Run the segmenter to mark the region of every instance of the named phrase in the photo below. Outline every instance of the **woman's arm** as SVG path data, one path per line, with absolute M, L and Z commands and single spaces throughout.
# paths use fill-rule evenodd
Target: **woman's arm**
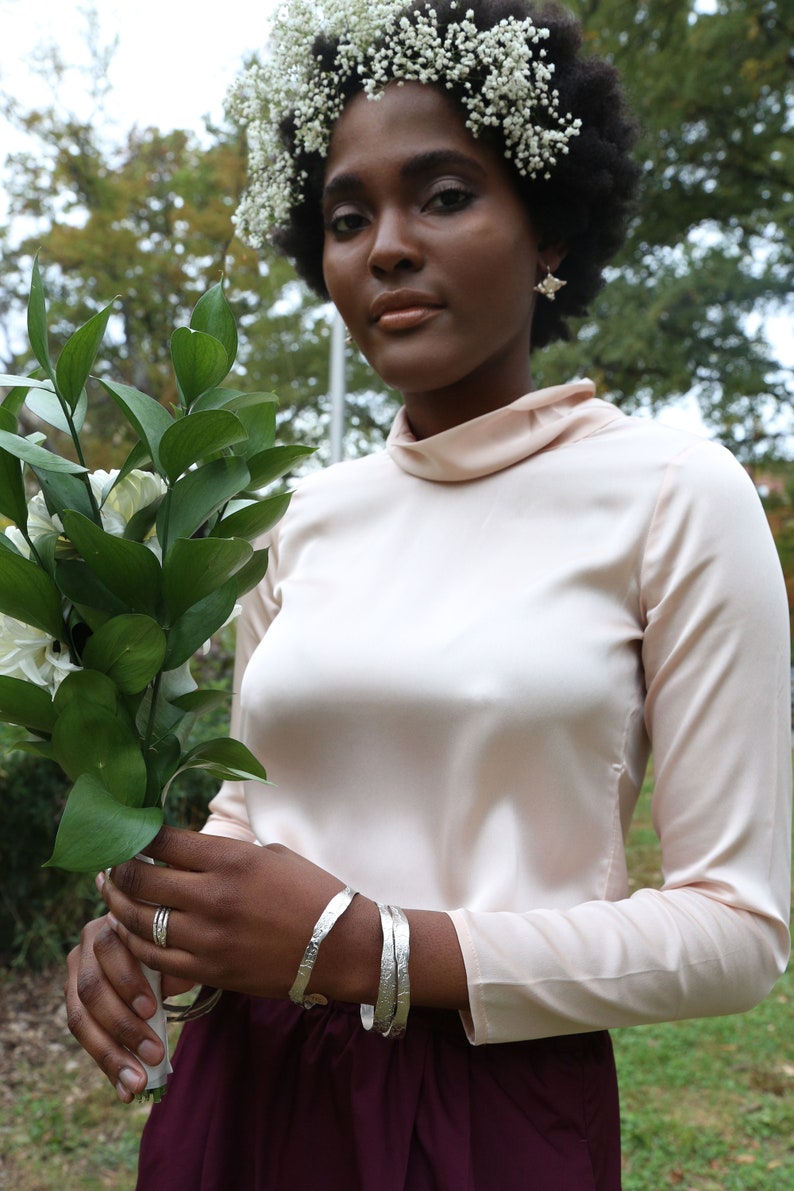
M 98 883 L 111 915 L 86 927 L 80 946 L 69 956 L 67 994 L 70 1030 L 110 1079 L 124 1102 L 143 1089 L 146 1077 L 136 1057 L 151 1064 L 161 1059 L 161 1045 L 146 1023 L 155 1006 L 138 961 L 163 972 L 166 990 L 172 994 L 197 984 L 286 999 L 317 918 L 343 882 L 277 844 L 261 848 L 243 842 L 164 828 L 146 852 L 168 868 L 132 861 L 115 869 L 111 880 L 100 874 Z M 358 895 L 322 944 L 307 992 L 321 992 L 331 1000 L 373 1004 L 377 998 L 381 948 L 380 918 L 375 902 Z M 414 1004 L 463 1009 L 467 1004 L 466 973 L 454 928 L 447 914 L 408 910 L 411 933 L 411 995 Z M 151 929 L 157 905 L 171 906 L 166 949 L 154 946 Z
M 468 1028 L 473 1042 L 487 1042 L 746 1010 L 764 997 L 785 965 L 789 947 L 791 742 L 788 613 L 779 563 L 760 503 L 744 470 L 726 452 L 707 442 L 681 450 L 667 469 L 646 542 L 640 580 L 644 624 L 643 663 L 647 692 L 645 715 L 653 751 L 655 779 L 653 818 L 662 846 L 664 885 L 616 902 L 596 900 L 569 909 L 494 914 L 453 911 L 468 973 L 471 1007 Z
M 146 852 L 167 867 L 155 867 L 135 860 L 113 870 L 112 880 L 99 879 L 111 916 L 111 925 L 130 952 L 143 962 L 181 980 L 267 997 L 287 998 L 315 924 L 328 902 L 345 883 L 281 845 L 256 846 L 164 828 Z M 323 941 L 307 992 L 320 992 L 331 1000 L 373 1004 L 377 996 L 382 942 L 380 919 L 375 902 L 360 893 Z M 461 1009 L 468 1003 L 465 973 L 454 928 L 445 913 L 408 910 L 411 933 L 411 988 L 413 1004 Z M 170 905 L 167 949 L 157 948 L 151 939 L 155 906 Z

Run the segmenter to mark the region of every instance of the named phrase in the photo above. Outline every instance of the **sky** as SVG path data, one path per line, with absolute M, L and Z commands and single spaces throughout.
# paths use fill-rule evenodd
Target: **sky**
M 224 0 L 210 5 L 180 0 L 97 0 L 93 6 L 73 0 L 0 0 L 0 89 L 34 103 L 48 94 L 48 83 L 35 70 L 36 51 L 43 45 L 55 45 L 66 63 L 86 61 L 87 8 L 93 7 L 98 17 L 100 45 L 119 38 L 108 76 L 112 87 L 106 106 L 111 119 L 126 130 L 134 124 L 201 129 L 204 113 L 220 116 L 224 94 L 246 53 L 262 47 L 267 37 L 267 16 L 275 6 L 275 0 Z M 79 79 L 62 90 L 62 97 L 81 102 Z

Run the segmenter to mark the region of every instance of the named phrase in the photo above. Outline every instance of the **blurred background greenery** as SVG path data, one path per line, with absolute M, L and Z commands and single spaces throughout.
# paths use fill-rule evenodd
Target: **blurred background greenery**
M 590 374 L 604 397 L 633 413 L 689 419 L 733 450 L 749 470 L 763 498 L 794 604 L 794 137 L 794 7 L 786 0 L 567 0 L 583 21 L 586 47 L 615 60 L 642 125 L 643 203 L 601 296 L 571 342 L 544 350 L 533 364 L 539 385 Z M 319 462 L 327 461 L 329 313 L 296 281 L 288 264 L 270 255 L 257 256 L 236 239 L 231 218 L 246 175 L 241 129 L 219 119 L 200 130 L 135 125 L 119 131 L 107 75 L 115 46 L 98 35 L 97 8 L 84 9 L 88 109 L 72 110 L 62 97 L 70 65 L 51 47 L 38 54 L 39 85 L 12 95 L 0 65 L 0 155 L 5 215 L 0 217 L 0 372 L 22 372 L 34 364 L 24 346 L 25 307 L 33 255 L 39 247 L 57 342 L 118 294 L 102 365 L 113 377 L 169 400 L 168 336 L 222 272 L 241 333 L 240 386 L 279 394 L 281 439 L 316 443 Z M 0 728 L 0 959 L 8 973 L 0 988 L 0 1028 L 9 1006 L 4 1044 L 13 1073 L 0 1130 L 0 1187 L 131 1187 L 141 1113 L 122 1111 L 74 1047 L 60 1018 L 53 1036 L 42 1025 L 58 1012 L 52 972 L 98 904 L 92 879 L 40 868 L 50 851 L 67 784 L 47 762 L 3 749 L 13 737 Z M 794 1188 L 794 1057 L 789 974 L 766 1004 L 745 1018 L 619 1031 L 616 1041 L 623 1083 L 627 1191 Z M 380 446 L 397 405 L 355 354 L 349 353 L 345 450 L 351 456 Z M 87 438 L 93 466 L 118 466 L 126 449 L 112 405 L 94 391 Z M 659 877 L 646 789 L 629 846 L 634 880 L 652 883 Z M 215 786 L 201 771 L 191 771 L 169 808 L 173 822 L 197 826 Z M 229 686 L 232 639 L 228 630 L 200 663 L 203 682 Z M 11 1045 L 29 1018 L 40 1049 Z M 13 15 L 14 0 L 0 0 L 0 22 Z M 225 727 L 207 722 L 208 736 Z

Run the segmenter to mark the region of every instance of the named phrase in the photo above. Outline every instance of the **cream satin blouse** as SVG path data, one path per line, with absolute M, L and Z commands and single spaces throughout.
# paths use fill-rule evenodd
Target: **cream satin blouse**
M 791 740 L 788 618 L 780 568 L 759 500 L 747 475 L 729 453 L 714 444 L 620 413 L 583 381 L 528 394 L 512 404 L 423 441 L 415 441 L 401 411 L 384 452 L 312 475 L 301 484 L 273 539 L 270 572 L 247 600 L 239 627 L 234 729 L 264 761 L 273 785 L 226 784 L 215 798 L 207 832 L 288 845 L 378 901 L 449 911 L 460 941 L 469 981 L 471 1011 L 463 1016 L 472 1043 L 489 1043 L 746 1009 L 767 994 L 788 956 Z M 623 843 L 652 745 L 655 771 L 654 821 L 663 846 L 664 887 L 629 893 Z

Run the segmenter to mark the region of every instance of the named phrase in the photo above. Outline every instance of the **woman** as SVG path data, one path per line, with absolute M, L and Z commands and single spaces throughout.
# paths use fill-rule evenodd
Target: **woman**
M 266 760 L 273 787 L 223 787 L 203 835 L 165 830 L 148 851 L 169 868 L 130 863 L 99 879 L 111 916 L 88 928 L 68 967 L 71 1029 L 128 1101 L 161 1051 L 145 1021 L 154 1008 L 136 960 L 161 968 L 170 992 L 199 982 L 228 991 L 210 1014 L 184 1028 L 168 1098 L 153 1110 L 143 1141 L 140 1188 L 538 1189 L 613 1189 L 621 1186 L 617 1094 L 608 1027 L 745 1010 L 766 994 L 787 960 L 790 741 L 787 613 L 779 569 L 760 505 L 743 470 L 719 447 L 627 416 L 596 398 L 588 380 L 533 391 L 528 351 L 566 333 L 564 317 L 584 310 L 622 236 L 637 177 L 628 155 L 633 136 L 612 68 L 580 58 L 577 26 L 556 7 L 537 16 L 523 0 L 462 6 L 440 0 L 403 11 L 393 3 L 325 5 L 330 35 L 314 43 L 309 5 L 292 3 L 277 25 L 273 73 L 250 75 L 240 101 L 250 124 L 253 171 L 240 225 L 254 243 L 269 228 L 311 285 L 334 300 L 362 353 L 404 400 L 385 452 L 307 478 L 274 537 L 267 580 L 247 601 L 239 629 L 233 728 Z M 623 843 L 652 743 L 656 772 L 654 814 L 664 853 L 664 888 L 629 895 Z M 262 112 L 275 78 L 287 80 L 270 117 Z

